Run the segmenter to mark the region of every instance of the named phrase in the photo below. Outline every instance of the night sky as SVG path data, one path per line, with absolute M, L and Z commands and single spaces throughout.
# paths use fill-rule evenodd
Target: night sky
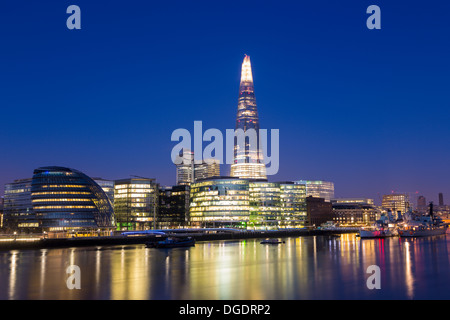
M 217 1 L 188 0 L 178 1 L 59 1 L 12 1 L 1 3 L 0 12 L 0 196 L 5 183 L 21 178 L 29 178 L 36 167 L 55 165 L 71 167 L 94 177 L 120 179 L 135 175 L 155 178 L 163 185 L 175 185 L 175 167 L 169 155 L 176 143 L 171 141 L 171 133 L 179 127 L 193 131 L 194 120 L 203 121 L 203 128 L 233 129 L 235 125 L 241 64 L 245 53 L 251 57 L 261 128 L 280 130 L 280 171 L 270 181 L 309 179 L 334 181 L 336 197 L 370 197 L 379 202 L 380 195 L 392 192 L 418 192 L 436 203 L 438 192 L 443 192 L 445 202 L 450 204 L 450 93 L 450 2 L 434 0 L 424 1 L 347 1 Z M 368 30 L 366 8 L 373 3 L 381 7 L 381 30 Z M 73 3 L 81 8 L 81 30 L 68 30 L 66 8 Z M 226 166 L 221 174 L 229 174 Z

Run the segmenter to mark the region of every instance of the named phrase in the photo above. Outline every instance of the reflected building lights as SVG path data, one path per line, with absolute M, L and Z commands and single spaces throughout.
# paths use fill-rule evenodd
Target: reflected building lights
M 41 250 L 40 261 L 40 288 L 39 292 L 40 294 L 40 298 L 42 299 L 44 298 L 45 284 L 46 269 L 47 259 L 47 255 L 48 249 L 43 249 Z
M 410 243 L 406 241 L 404 243 L 405 249 L 405 283 L 406 285 L 408 298 L 413 299 L 414 295 L 414 278 L 412 272 L 411 256 Z
M 18 251 L 12 251 L 10 259 L 10 270 L 9 285 L 8 296 L 10 300 L 14 299 L 16 294 L 16 289 L 17 273 L 17 269 Z

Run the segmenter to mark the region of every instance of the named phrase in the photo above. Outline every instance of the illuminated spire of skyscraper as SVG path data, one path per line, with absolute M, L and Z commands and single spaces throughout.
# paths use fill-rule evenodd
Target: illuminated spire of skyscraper
M 259 121 L 254 89 L 250 58 L 246 54 L 242 66 L 236 125 L 236 129 L 242 129 L 244 133 L 253 128 L 256 134 L 256 139 L 245 139 L 245 147 L 240 146 L 235 137 L 234 150 L 234 162 L 231 166 L 231 176 L 236 177 L 250 179 L 266 179 L 266 170 L 263 159 L 261 146 L 259 139 Z

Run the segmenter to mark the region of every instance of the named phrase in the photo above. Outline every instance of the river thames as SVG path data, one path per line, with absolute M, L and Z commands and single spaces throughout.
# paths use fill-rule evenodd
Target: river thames
M 136 245 L 5 251 L 0 252 L 0 299 L 24 299 L 37 300 L 41 299 L 88 300 L 92 299 L 113 300 L 242 300 L 372 299 L 450 299 L 450 240 L 448 235 L 411 239 L 395 238 L 381 239 L 361 239 L 354 234 L 343 234 L 337 237 L 313 236 L 284 238 L 285 243 L 277 245 L 264 245 L 257 239 L 198 242 L 195 247 L 166 249 L 147 248 L 143 245 Z M 80 289 L 68 289 L 67 281 L 71 274 L 66 273 L 68 266 L 79 266 Z M 371 274 L 367 272 L 371 265 L 378 266 L 380 271 L 380 289 L 369 289 L 367 281 Z

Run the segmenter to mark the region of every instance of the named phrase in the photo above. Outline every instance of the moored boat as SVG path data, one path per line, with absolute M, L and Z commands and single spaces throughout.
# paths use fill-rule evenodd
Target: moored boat
M 442 235 L 446 234 L 448 227 L 447 225 L 444 225 L 440 226 L 414 226 L 406 228 L 399 229 L 399 233 L 400 237 L 420 237 L 429 236 Z
M 373 229 L 361 229 L 359 233 L 360 238 L 380 238 L 396 236 L 397 234 L 395 228 L 388 228 L 384 229 L 380 228 L 375 228 Z
M 430 203 L 430 211 L 429 215 L 423 215 L 414 217 L 411 213 L 407 213 L 405 222 L 399 226 L 398 231 L 400 237 L 421 237 L 428 236 L 445 235 L 448 228 L 448 225 L 443 222 L 441 218 L 434 216 L 433 211 L 433 205 L 434 204 Z
M 186 247 L 195 246 L 195 239 L 191 237 L 178 238 L 176 237 L 169 237 L 164 240 L 156 242 L 148 242 L 145 247 L 152 248 L 167 248 Z
M 376 221 L 373 225 L 369 227 L 365 227 L 360 230 L 359 233 L 360 238 L 382 238 L 396 236 L 397 234 L 396 222 L 389 211 L 387 217 L 384 213 L 380 219 Z
M 266 239 L 259 242 L 262 244 L 278 244 L 285 243 L 285 241 L 282 241 L 278 239 Z

